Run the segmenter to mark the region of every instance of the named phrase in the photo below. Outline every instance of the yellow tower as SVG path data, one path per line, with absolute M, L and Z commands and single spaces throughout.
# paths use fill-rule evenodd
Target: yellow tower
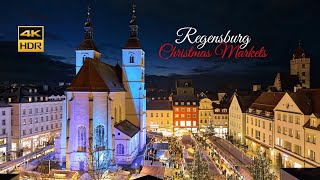
M 290 62 L 290 74 L 293 75 L 298 75 L 298 78 L 299 76 L 303 88 L 310 88 L 310 57 L 306 54 L 305 54 L 304 50 L 301 46 L 301 44 L 299 41 L 298 46 L 294 54 L 293 55 L 292 59 Z

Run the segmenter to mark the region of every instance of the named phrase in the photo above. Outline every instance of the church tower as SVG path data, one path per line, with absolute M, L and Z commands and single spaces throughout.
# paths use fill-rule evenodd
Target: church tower
M 126 96 L 126 117 L 129 121 L 135 125 L 140 128 L 139 137 L 140 137 L 139 144 L 139 149 L 142 150 L 146 143 L 146 101 L 145 78 L 145 66 L 144 62 L 145 58 L 145 53 L 142 49 L 138 37 L 138 29 L 137 20 L 135 14 L 135 8 L 136 6 L 133 2 L 132 7 L 132 16 L 131 20 L 129 24 L 130 30 L 130 36 L 127 41 L 124 48 L 122 50 L 122 68 L 123 70 L 122 79 L 124 86 L 127 91 Z
M 87 17 L 86 21 L 84 25 L 84 34 L 83 39 L 76 51 L 76 73 L 77 75 L 79 71 L 83 64 L 83 63 L 87 57 L 94 59 L 99 59 L 100 61 L 101 54 L 97 48 L 93 40 L 93 26 L 90 17 L 90 7 L 88 7 L 87 13 Z
M 290 74 L 293 75 L 298 75 L 299 78 L 301 82 L 303 88 L 310 88 L 310 57 L 306 54 L 305 54 L 304 50 L 301 46 L 301 43 L 299 42 L 298 46 L 295 53 L 294 53 L 291 61 L 290 62 Z

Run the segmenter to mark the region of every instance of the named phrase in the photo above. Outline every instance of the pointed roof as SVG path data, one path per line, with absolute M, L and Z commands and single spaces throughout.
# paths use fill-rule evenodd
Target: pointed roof
M 242 112 L 246 112 L 247 110 L 256 99 L 257 99 L 258 95 L 237 95 L 236 93 L 236 97 L 238 101 Z
M 298 45 L 298 46 L 294 54 L 293 55 L 293 59 L 305 58 L 309 58 L 309 57 L 305 52 L 301 45 L 301 43 L 299 40 Z
M 120 131 L 132 138 L 133 136 L 139 132 L 139 127 L 136 126 L 127 120 L 124 120 L 114 125 L 115 129 L 116 128 Z
M 130 36 L 127 41 L 125 45 L 124 49 L 141 49 L 141 46 L 138 37 L 138 29 L 137 20 L 135 14 L 135 8 L 136 6 L 134 2 L 132 4 L 132 17 L 129 23 L 130 31 Z
M 67 88 L 67 91 L 78 91 L 99 92 L 124 92 L 125 90 L 113 66 L 107 64 L 99 60 L 90 58 L 86 58 L 86 59 L 83 65 L 78 73 L 72 81 L 70 87 Z
M 79 50 L 94 50 L 98 52 L 100 52 L 96 46 L 93 40 L 94 39 L 83 39 L 78 48 L 76 49 Z

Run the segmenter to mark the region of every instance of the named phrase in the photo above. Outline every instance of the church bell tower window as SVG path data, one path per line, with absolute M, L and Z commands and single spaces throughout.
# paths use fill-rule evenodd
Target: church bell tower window
M 130 59 L 129 63 L 134 63 L 134 58 L 132 54 L 130 54 Z

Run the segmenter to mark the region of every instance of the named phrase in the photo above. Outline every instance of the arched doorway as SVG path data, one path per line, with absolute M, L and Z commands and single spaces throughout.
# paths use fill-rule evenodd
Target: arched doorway
M 277 166 L 281 168 L 283 167 L 282 157 L 280 153 L 279 152 L 277 156 L 277 160 L 276 163 L 277 161 Z

